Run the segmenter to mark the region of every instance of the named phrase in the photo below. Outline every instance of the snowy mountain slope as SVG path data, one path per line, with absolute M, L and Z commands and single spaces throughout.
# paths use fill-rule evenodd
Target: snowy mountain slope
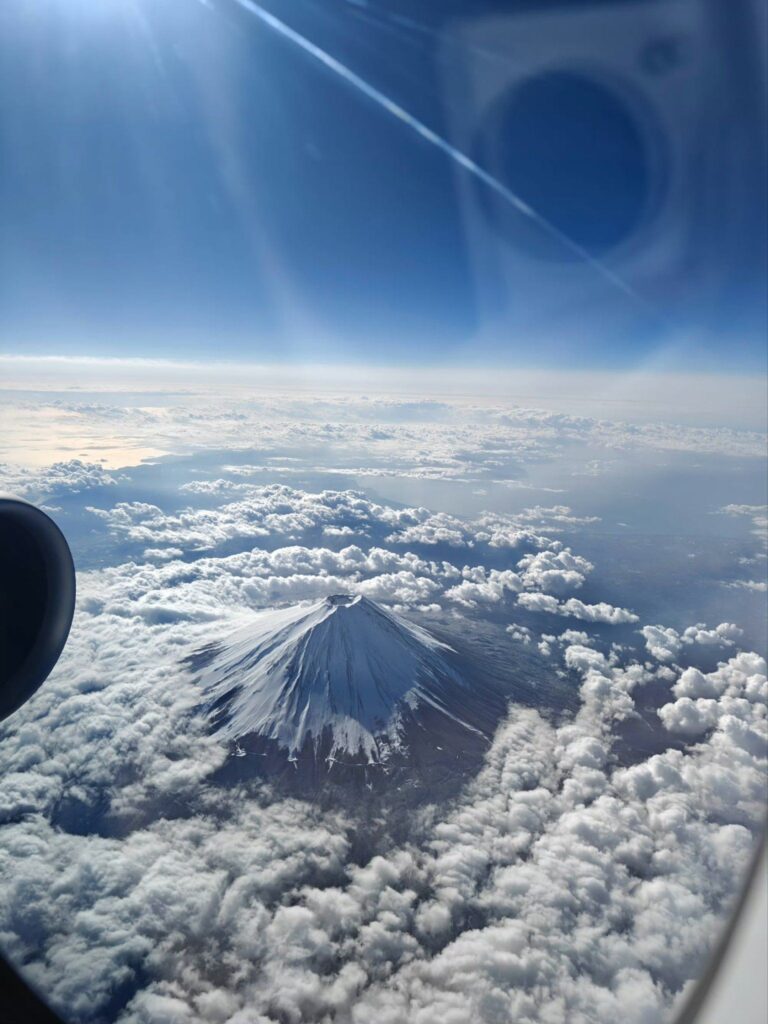
M 415 624 L 361 596 L 336 595 L 313 604 L 262 613 L 220 645 L 211 649 L 198 678 L 204 694 L 204 708 L 221 737 L 235 741 L 251 736 L 267 737 L 293 757 L 311 745 L 318 754 L 322 746 L 325 757 L 361 756 L 369 763 L 377 763 L 402 746 L 405 733 L 416 723 L 440 720 L 454 733 L 482 736 L 469 711 L 473 696 L 456 667 L 452 648 Z

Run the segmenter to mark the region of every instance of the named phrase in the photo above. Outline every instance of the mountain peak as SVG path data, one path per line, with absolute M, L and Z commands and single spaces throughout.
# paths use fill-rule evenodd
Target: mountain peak
M 340 608 L 349 606 L 365 601 L 370 604 L 362 595 L 337 594 L 333 595 L 329 595 L 324 598 L 324 603 L 332 607 Z
M 199 679 L 205 698 L 204 707 L 219 735 L 233 741 L 255 736 L 272 741 L 292 759 L 308 748 L 330 759 L 348 755 L 376 763 L 402 745 L 405 726 L 423 712 L 449 720 L 456 728 L 478 732 L 464 717 L 468 691 L 454 661 L 452 648 L 421 627 L 361 595 L 334 594 L 314 603 L 256 614 L 250 623 L 212 650 Z

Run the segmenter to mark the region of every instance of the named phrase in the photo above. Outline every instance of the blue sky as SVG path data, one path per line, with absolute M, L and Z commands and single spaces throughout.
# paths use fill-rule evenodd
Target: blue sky
M 284 31 L 235 0 L 206 5 L 198 0 L 107 0 L 96 5 L 80 0 L 7 1 L 0 16 L 0 216 L 0 352 L 347 362 L 620 368 L 654 361 L 680 367 L 733 372 L 763 367 L 763 305 L 759 253 L 763 225 L 760 192 L 743 149 L 736 179 L 687 182 L 704 200 L 682 211 L 668 196 L 674 184 L 623 97 L 567 71 L 508 91 L 476 113 L 467 88 L 453 93 L 452 81 L 496 81 L 500 57 L 467 44 L 460 30 L 423 13 L 408 23 L 391 6 L 306 2 L 277 7 Z M 702 210 L 727 205 L 734 235 L 724 246 L 721 220 Z M 749 127 L 753 111 L 742 107 L 736 125 Z M 512 192 L 532 207 L 527 213 L 508 200 Z

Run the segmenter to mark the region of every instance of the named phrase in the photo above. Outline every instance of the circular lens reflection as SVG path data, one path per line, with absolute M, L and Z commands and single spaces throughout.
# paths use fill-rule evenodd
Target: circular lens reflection
M 647 214 L 654 186 L 652 161 L 644 127 L 634 110 L 616 90 L 580 72 L 553 71 L 531 77 L 504 93 L 494 104 L 479 133 L 478 152 L 483 166 L 530 207 L 557 232 L 592 256 L 602 255 L 627 239 Z M 566 248 L 531 240 L 529 229 L 519 234 L 518 242 L 538 255 L 566 259 L 575 255 Z M 493 221 L 503 226 L 506 217 L 491 198 Z

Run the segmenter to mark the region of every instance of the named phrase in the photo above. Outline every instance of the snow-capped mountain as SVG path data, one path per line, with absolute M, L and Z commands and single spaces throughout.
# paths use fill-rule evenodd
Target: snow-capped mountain
M 467 742 L 485 742 L 488 732 L 473 706 L 473 693 L 458 668 L 459 661 L 452 647 L 401 616 L 361 596 L 336 595 L 316 603 L 261 613 L 227 640 L 207 650 L 198 680 L 204 694 L 203 707 L 218 734 L 240 746 L 240 741 L 259 736 L 294 759 L 309 752 L 330 762 L 379 764 L 395 752 L 404 753 L 417 732 L 420 744 L 458 734 Z M 461 752 L 461 742 L 450 745 Z

